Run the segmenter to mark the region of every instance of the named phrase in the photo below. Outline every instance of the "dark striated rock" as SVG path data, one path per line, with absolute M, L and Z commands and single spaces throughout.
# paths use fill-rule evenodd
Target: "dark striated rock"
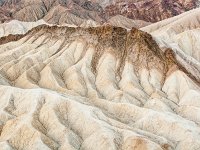
M 109 16 L 114 16 L 120 14 L 129 18 L 134 19 L 138 19 L 143 20 L 149 22 L 155 22 L 171 17 L 175 16 L 184 12 L 192 9 L 196 7 L 196 0 L 191 0 L 187 1 L 183 0 L 142 0 L 138 1 L 127 1 L 129 2 L 123 1 L 117 2 L 114 4 L 107 6 L 105 9 Z

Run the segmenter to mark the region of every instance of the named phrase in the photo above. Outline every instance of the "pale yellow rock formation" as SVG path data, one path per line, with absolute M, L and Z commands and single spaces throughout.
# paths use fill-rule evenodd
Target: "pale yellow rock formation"
M 150 35 L 136 29 L 130 31 L 120 28 L 109 26 L 85 29 L 81 28 L 49 26 L 44 25 L 33 29 L 24 35 L 12 36 L 5 37 L 0 39 L 0 123 L 1 130 L 0 139 L 0 148 L 3 150 L 15 149 L 20 150 L 33 150 L 37 149 L 48 150 L 52 149 L 67 150 L 83 149 L 88 150 L 171 150 L 196 150 L 200 148 L 200 120 L 199 116 L 200 108 L 200 91 L 198 78 L 193 77 L 193 73 L 186 70 L 179 63 L 174 56 L 172 51 L 168 49 L 164 53 L 155 42 Z

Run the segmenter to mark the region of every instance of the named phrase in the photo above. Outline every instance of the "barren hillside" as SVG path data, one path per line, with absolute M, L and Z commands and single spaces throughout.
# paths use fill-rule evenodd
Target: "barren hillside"
M 198 0 L 0 0 L 0 126 L 0 150 L 200 150 L 200 9 Z
M 159 47 L 150 35 L 134 28 L 129 31 L 122 28 L 110 26 L 106 26 L 94 28 L 85 28 L 62 27 L 42 25 L 33 29 L 24 35 L 10 35 L 0 39 L 0 98 L 1 96 L 0 111 L 1 130 L 0 141 L 1 149 L 5 150 L 10 149 L 21 149 L 25 150 L 42 149 L 47 149 L 72 150 L 70 149 L 103 150 L 107 149 L 140 150 L 168 150 L 172 149 L 181 150 L 192 150 L 199 149 L 200 145 L 200 120 L 199 116 L 200 110 L 200 89 L 199 85 L 200 81 L 194 73 L 183 66 L 177 59 L 173 51 L 169 48 L 161 49 Z

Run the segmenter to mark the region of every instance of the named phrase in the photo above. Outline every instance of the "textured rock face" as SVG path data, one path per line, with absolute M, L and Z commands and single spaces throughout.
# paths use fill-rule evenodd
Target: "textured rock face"
M 118 14 L 120 14 L 127 17 L 132 19 L 136 19 L 143 20 L 149 22 L 155 22 L 168 18 L 175 16 L 184 12 L 192 9 L 196 7 L 196 1 L 194 0 L 186 0 L 188 1 L 182 0 L 144 0 L 134 1 L 130 0 L 130 1 L 121 0 L 106 7 L 105 10 L 109 15 L 110 16 L 114 16 Z
M 199 125 L 200 121 L 199 115 L 200 109 L 200 91 L 198 78 L 195 78 L 193 72 L 187 71 L 179 62 L 176 56 L 171 49 L 160 49 L 159 47 L 149 34 L 135 29 L 128 31 L 122 28 L 107 26 L 83 29 L 83 28 L 62 27 L 42 25 L 35 28 L 24 35 L 11 35 L 0 39 L 0 95 L 1 99 L 0 108 L 0 124 L 1 130 L 0 141 L 1 149 L 23 149 L 27 150 L 38 149 L 55 149 L 66 150 L 83 149 L 94 150 L 117 149 L 128 150 L 134 149 L 143 150 L 160 150 L 164 149 L 191 150 L 199 149 L 200 145 L 200 129 Z
M 173 53 L 178 54 L 179 63 L 180 61 L 184 66 L 188 66 L 188 64 L 192 64 L 192 67 L 187 67 L 187 70 L 193 70 L 194 74 L 200 79 L 200 73 L 199 75 L 200 67 L 200 47 L 199 43 L 200 43 L 199 37 L 200 19 L 200 9 L 198 8 L 193 10 L 192 10 L 175 17 L 150 25 L 141 29 L 153 35 L 159 45 L 164 48 L 169 47 L 175 52 Z
M 40 19 L 43 19 L 49 23 L 58 24 L 71 24 L 78 25 L 82 24 L 87 20 L 94 21 L 101 24 L 107 22 L 111 18 L 117 15 L 121 15 L 135 20 L 142 20 L 148 22 L 155 22 L 177 15 L 194 8 L 197 6 L 197 0 L 139 0 L 141 1 L 131 0 L 127 1 L 127 0 L 114 1 L 108 0 L 94 0 L 90 1 L 86 0 L 38 0 L 35 1 L 31 0 L 3 0 L 0 4 L 0 22 L 6 22 L 14 19 L 22 21 L 36 21 Z

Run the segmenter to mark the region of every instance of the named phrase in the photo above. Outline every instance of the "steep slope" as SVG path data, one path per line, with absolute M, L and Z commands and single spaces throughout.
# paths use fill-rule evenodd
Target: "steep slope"
M 188 71 L 179 62 L 171 49 L 160 49 L 150 35 L 134 28 L 129 31 L 122 28 L 110 26 L 106 26 L 94 28 L 85 28 L 62 27 L 42 25 L 35 28 L 24 35 L 11 35 L 0 39 L 0 95 L 1 99 L 0 108 L 1 133 L 0 138 L 0 144 L 2 149 L 58 149 L 62 150 L 81 149 L 88 149 L 103 150 L 107 149 L 140 150 L 144 149 L 151 150 L 173 149 L 182 150 L 194 150 L 200 148 L 200 120 L 199 116 L 200 108 L 200 90 L 199 85 L 200 81 L 193 73 Z
M 158 32 L 160 32 L 162 33 L 158 36 L 164 36 L 164 31 L 165 32 L 167 33 L 165 36 L 172 36 L 177 33 L 178 34 L 187 30 L 191 30 L 194 29 L 199 28 L 200 24 L 199 19 L 200 15 L 199 17 L 200 8 L 197 8 L 177 16 L 161 21 L 150 25 L 146 27 L 142 28 L 141 29 L 152 34 L 158 34 Z
M 153 38 L 154 37 L 161 47 L 168 47 L 172 48 L 175 53 L 179 55 L 179 59 L 180 61 L 184 59 L 187 63 L 183 63 L 184 66 L 188 66 L 188 64 L 193 64 L 194 68 L 188 67 L 188 69 L 192 69 L 198 75 L 198 71 L 200 71 L 200 44 L 199 46 L 200 40 L 199 36 L 200 22 L 200 9 L 198 8 L 169 19 L 150 25 L 141 29 L 152 34 Z

